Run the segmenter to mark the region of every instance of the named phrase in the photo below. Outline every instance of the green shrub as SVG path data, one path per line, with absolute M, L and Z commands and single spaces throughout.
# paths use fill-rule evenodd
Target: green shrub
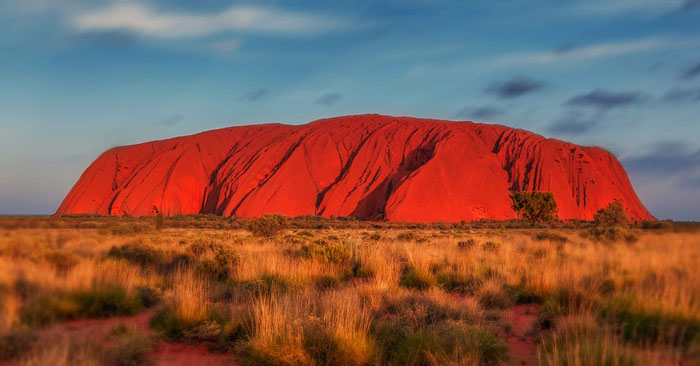
M 152 226 L 144 222 L 133 222 L 129 223 L 113 223 L 109 224 L 104 228 L 99 230 L 99 233 L 103 234 L 120 235 L 131 235 L 143 233 L 148 232 L 153 230 Z
M 168 276 L 172 275 L 174 272 L 182 270 L 189 267 L 196 262 L 195 261 L 194 258 L 187 254 L 182 253 L 178 254 L 171 253 L 171 257 L 163 263 L 160 264 L 157 268 L 159 273 L 163 275 Z
M 449 292 L 473 295 L 481 288 L 482 282 L 480 278 L 473 276 L 466 276 L 460 275 L 454 272 L 444 272 L 437 275 L 437 283 L 444 291 Z
M 39 291 L 38 287 L 36 284 L 29 281 L 25 277 L 20 277 L 15 281 L 14 288 L 15 293 L 22 299 L 25 300 Z
M 377 359 L 379 360 L 378 364 L 385 365 L 392 365 L 390 364 L 401 365 L 397 362 L 390 362 L 395 358 L 406 358 L 410 356 L 396 354 L 399 346 L 411 332 L 409 328 L 395 321 L 380 320 L 373 322 L 371 332 L 377 344 Z
M 271 237 L 275 235 L 279 232 L 289 227 L 288 218 L 282 215 L 276 214 L 272 215 L 266 215 L 249 221 L 247 228 L 254 236 Z
M 510 293 L 510 297 L 518 304 L 538 304 L 542 302 L 542 297 L 533 289 L 523 284 L 515 286 L 505 286 L 504 289 Z
M 484 251 L 495 252 L 499 250 L 500 248 L 500 244 L 496 242 L 490 241 L 488 241 L 482 244 L 482 248 Z
M 358 278 L 373 278 L 374 274 L 373 270 L 369 267 L 365 266 L 362 262 L 358 261 L 354 261 L 352 265 L 352 273 L 353 277 Z
M 54 300 L 45 296 L 41 296 L 32 299 L 25 304 L 21 309 L 20 314 L 20 321 L 24 324 L 42 327 L 55 323 L 57 321 L 62 319 L 55 308 Z
M 408 289 L 427 290 L 435 284 L 435 280 L 431 274 L 427 272 L 417 270 L 413 268 L 408 268 L 410 269 L 405 270 L 399 281 L 400 286 Z
M 258 280 L 232 284 L 232 291 L 238 291 L 251 294 L 251 296 L 258 296 L 273 293 L 282 293 L 298 286 L 288 279 L 278 274 L 267 273 L 269 274 L 263 274 Z
M 51 297 L 41 296 L 33 298 L 27 302 L 20 312 L 20 320 L 25 324 L 36 326 L 46 326 L 58 321 L 69 319 L 100 317 L 127 316 L 134 315 L 142 309 L 141 299 L 137 296 L 131 297 L 127 296 L 123 288 L 116 286 L 58 294 Z
M 547 295 L 547 301 L 551 301 L 558 308 L 559 314 L 565 314 L 571 312 L 576 313 L 597 307 L 595 297 L 591 296 L 591 291 L 587 289 L 573 286 L 560 286 Z
M 228 308 L 218 307 L 213 307 L 207 310 L 206 316 L 204 319 L 196 321 L 182 318 L 171 306 L 163 306 L 156 311 L 149 321 L 150 326 L 167 338 L 173 340 L 182 340 L 202 342 L 225 348 L 232 345 L 225 345 L 226 342 L 236 339 L 240 336 L 240 324 L 235 323 Z
M 146 364 L 146 355 L 151 346 L 151 342 L 148 336 L 144 333 L 128 327 L 121 325 L 114 328 L 109 334 L 110 346 L 106 350 L 104 355 L 105 361 L 104 365 L 115 366 L 137 366 Z
M 160 300 L 160 296 L 156 290 L 148 286 L 140 286 L 136 288 L 136 290 L 138 299 L 143 306 L 147 308 L 150 308 L 156 305 Z
M 540 222 L 549 222 L 556 219 L 558 208 L 553 193 L 549 192 L 534 192 L 524 191 L 522 192 L 517 192 L 510 196 L 513 210 L 517 212 L 519 216 L 531 222 L 533 225 Z
M 537 324 L 540 329 L 548 330 L 554 327 L 555 321 L 558 317 L 565 315 L 569 312 L 568 305 L 568 301 L 562 301 L 563 295 L 558 296 L 549 294 L 542 299 L 542 305 L 539 310 L 537 318 Z
M 400 339 L 391 356 L 394 365 L 430 365 L 430 356 L 440 352 L 440 340 L 434 335 L 426 331 L 419 331 L 415 332 L 411 332 Z
M 457 307 L 452 307 L 437 303 L 427 295 L 420 293 L 414 293 L 407 296 L 385 303 L 382 312 L 389 314 L 394 321 L 412 331 L 423 329 L 447 320 L 461 320 L 465 318 L 472 320 L 470 315 Z
M 139 297 L 128 297 L 123 288 L 115 286 L 98 289 L 88 290 L 74 292 L 67 297 L 67 301 L 75 303 L 77 308 L 75 313 L 67 312 L 62 315 L 68 318 L 95 317 L 109 317 L 127 315 L 134 315 L 141 310 L 142 306 Z
M 616 286 L 615 281 L 609 278 L 607 278 L 602 280 L 598 286 L 598 292 L 602 295 L 609 295 L 615 292 Z
M 540 352 L 543 365 L 549 365 L 553 366 L 564 365 L 598 366 L 642 366 L 632 353 L 618 345 L 615 339 L 594 324 L 586 323 L 591 320 L 585 320 L 563 325 L 557 328 L 552 334 L 544 340 L 540 347 Z
M 439 340 L 441 346 L 438 355 L 438 360 L 442 359 L 446 361 L 459 361 L 463 359 L 477 359 L 479 365 L 490 366 L 496 366 L 508 360 L 508 350 L 506 345 L 492 332 L 486 329 L 476 326 L 465 324 L 461 322 L 449 321 L 437 326 L 432 330 Z
M 248 342 L 241 345 L 238 350 L 240 354 L 245 360 L 245 364 L 251 366 L 301 366 L 314 365 L 315 362 L 304 348 L 293 345 L 286 345 L 282 343 L 271 345 L 267 344 L 263 345 L 252 342 Z
M 138 243 L 133 243 L 120 246 L 112 246 L 107 255 L 109 258 L 122 259 L 145 267 L 150 266 L 155 267 L 163 261 L 164 257 L 163 251 Z
M 596 240 L 600 241 L 611 242 L 615 242 L 624 241 L 629 243 L 633 243 L 637 241 L 638 237 L 630 230 L 622 227 L 613 226 L 611 227 L 595 227 L 589 230 L 588 234 Z
M 407 231 L 405 232 L 399 233 L 396 238 L 399 241 L 406 242 L 413 241 L 417 241 L 420 239 L 420 235 L 418 233 L 411 231 Z
M 379 241 L 383 238 L 381 233 L 377 232 L 374 232 L 367 236 L 368 241 L 369 240 L 375 241 Z
M 265 274 L 260 277 L 260 281 L 265 289 L 269 292 L 274 290 L 278 290 L 283 292 L 293 286 L 293 283 L 288 279 L 281 275 L 277 274 Z
M 467 250 L 477 245 L 477 241 L 475 239 L 471 238 L 464 241 L 459 241 L 457 244 L 459 249 L 466 250 Z
M 316 288 L 322 291 L 326 290 L 335 289 L 341 286 L 341 281 L 336 276 L 332 275 L 322 275 L 317 278 L 315 282 Z
M 196 269 L 198 273 L 205 277 L 215 281 L 223 281 L 229 278 L 231 270 L 239 261 L 237 254 L 231 249 L 227 247 L 222 246 L 214 250 L 214 257 L 211 259 L 205 259 L 201 260 Z
M 306 230 L 302 230 L 302 231 L 297 232 L 298 237 L 299 236 L 311 238 L 315 236 L 314 235 L 311 231 Z
M 190 254 L 196 258 L 199 258 L 205 254 L 210 247 L 211 243 L 203 239 L 199 238 L 190 243 L 187 250 Z
M 626 210 L 622 202 L 614 199 L 609 205 L 597 211 L 594 216 L 594 221 L 596 226 L 611 227 L 624 227 L 629 225 L 629 220 L 626 213 Z
M 479 293 L 479 302 L 484 308 L 489 309 L 504 309 L 512 304 L 512 301 L 508 293 L 504 290 L 500 288 L 487 288 Z
M 338 264 L 344 264 L 349 262 L 352 257 L 352 252 L 350 248 L 342 243 L 338 242 L 329 242 L 331 243 L 319 244 L 314 244 L 302 247 L 302 251 L 312 259 L 324 262 Z
M 495 366 L 505 362 L 508 358 L 506 345 L 493 333 L 485 329 L 455 321 L 444 321 L 428 328 L 412 331 L 394 324 L 384 324 L 377 329 L 377 338 L 384 353 L 383 358 L 393 365 L 422 365 L 476 363 L 480 365 Z
M 166 337 L 173 340 L 178 340 L 183 338 L 184 332 L 194 326 L 194 325 L 179 317 L 173 309 L 169 307 L 162 307 L 156 311 L 149 321 L 150 326 L 155 330 L 162 333 Z
M 671 220 L 663 220 L 661 221 L 646 221 L 642 223 L 641 228 L 647 230 L 673 230 L 674 228 L 674 222 Z
M 183 332 L 184 338 L 189 341 L 205 343 L 217 350 L 225 352 L 233 349 L 233 343 L 242 337 L 243 331 L 241 322 L 241 317 L 234 318 L 227 307 L 212 307 L 208 312 L 205 320 L 198 323 L 193 324 Z
M 359 366 L 368 365 L 373 355 L 373 349 L 372 344 L 357 341 L 353 339 L 344 339 L 335 335 L 331 332 L 316 324 L 312 323 L 304 327 L 303 334 L 303 345 L 306 352 L 317 365 L 338 366 Z
M 48 262 L 57 272 L 62 273 L 66 273 L 78 263 L 78 258 L 73 254 L 65 251 L 57 250 L 53 250 L 55 251 L 50 251 L 44 254 L 44 260 Z
M 652 311 L 645 311 L 635 308 L 633 299 L 622 296 L 614 296 L 607 301 L 601 312 L 601 318 L 617 327 L 624 339 L 640 344 L 647 344 L 661 342 L 672 344 L 678 344 L 686 346 L 700 337 L 700 318 L 687 318 L 680 315 L 664 313 L 660 310 Z
M 564 243 L 568 241 L 568 238 L 565 236 L 554 232 L 542 231 L 544 232 L 539 232 L 534 235 L 533 239 L 540 241 L 547 241 L 559 243 Z

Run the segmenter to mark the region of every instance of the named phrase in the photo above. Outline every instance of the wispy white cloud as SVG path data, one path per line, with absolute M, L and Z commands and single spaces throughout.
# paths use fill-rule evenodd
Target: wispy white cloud
M 318 33 L 347 28 L 352 25 L 346 20 L 322 15 L 288 11 L 274 8 L 267 8 L 256 6 L 234 6 L 216 13 L 206 14 L 175 13 L 158 11 L 138 3 L 119 3 L 97 10 L 77 13 L 71 17 L 70 22 L 77 31 L 123 30 L 160 38 L 189 38 L 230 31 L 247 32 L 291 33 L 298 34 Z
M 649 51 L 682 47 L 688 47 L 700 45 L 700 38 L 680 39 L 650 38 L 627 41 L 595 44 L 579 47 L 568 47 L 564 49 L 538 52 L 511 54 L 503 56 L 497 59 L 497 64 L 504 65 L 541 64 L 549 64 L 561 62 L 571 62 L 584 61 Z
M 211 48 L 218 51 L 225 52 L 230 52 L 234 51 L 240 47 L 244 42 L 238 38 L 229 38 L 227 39 L 223 39 L 215 41 L 210 44 Z
M 600 16 L 601 15 L 617 15 L 625 13 L 638 13 L 657 14 L 682 8 L 687 1 L 685 0 L 586 0 L 575 3 L 567 9 L 571 13 Z

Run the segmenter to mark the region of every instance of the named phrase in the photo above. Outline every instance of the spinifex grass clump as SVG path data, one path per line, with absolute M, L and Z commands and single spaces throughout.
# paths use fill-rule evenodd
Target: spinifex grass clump
M 143 308 L 144 304 L 138 294 L 128 295 L 125 290 L 117 285 L 109 286 L 60 294 L 37 296 L 28 301 L 22 310 L 20 317 L 23 323 L 31 325 L 44 326 L 68 319 L 89 318 L 98 318 L 135 315 Z
M 151 246 L 143 244 L 136 240 L 135 242 L 119 246 L 114 246 L 108 251 L 107 256 L 118 259 L 122 259 L 145 267 L 148 266 L 154 267 L 160 264 L 165 257 L 165 253 L 161 250 L 155 248 Z
M 251 365 L 308 365 L 315 364 L 322 365 L 359 366 L 368 364 L 371 360 L 374 352 L 374 344 L 368 333 L 370 320 L 368 311 L 363 311 L 358 296 L 348 291 L 327 293 L 324 297 L 299 294 L 277 295 L 259 298 L 255 301 L 251 320 L 245 328 L 249 338 L 241 346 L 241 351 Z
M 572 365 L 589 366 L 639 366 L 647 364 L 636 357 L 631 349 L 623 345 L 611 331 L 597 326 L 595 319 L 587 317 L 573 317 L 559 323 L 551 335 L 547 335 L 538 350 L 538 358 L 541 365 L 556 366 Z
M 508 359 L 506 347 L 493 331 L 479 322 L 478 306 L 449 299 L 439 292 L 433 291 L 417 295 L 406 295 L 386 300 L 378 310 L 382 314 L 391 314 L 377 319 L 373 324 L 372 333 L 376 338 L 382 364 L 399 365 L 431 365 L 454 364 L 479 365 L 497 365 Z
M 670 312 L 666 312 L 660 309 L 645 309 L 632 297 L 620 295 L 615 295 L 607 300 L 601 312 L 601 318 L 618 330 L 624 339 L 639 344 L 659 343 L 689 345 L 696 343 L 696 346 L 700 346 L 700 313 L 686 315 Z

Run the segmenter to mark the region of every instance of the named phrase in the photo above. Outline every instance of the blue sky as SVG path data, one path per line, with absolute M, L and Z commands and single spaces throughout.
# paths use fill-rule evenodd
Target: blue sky
M 181 135 L 226 126 L 267 122 L 300 123 L 331 116 L 362 113 L 376 113 L 505 124 L 581 144 L 600 145 L 612 151 L 623 162 L 640 197 L 656 217 L 700 221 L 700 0 L 474 1 L 421 0 L 295 1 L 230 1 L 0 0 L 0 214 L 52 213 L 88 164 L 108 147 Z

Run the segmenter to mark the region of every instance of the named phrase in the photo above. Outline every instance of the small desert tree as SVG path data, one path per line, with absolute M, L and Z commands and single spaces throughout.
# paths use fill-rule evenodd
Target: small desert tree
M 604 208 L 598 210 L 594 216 L 594 219 L 596 226 L 612 227 L 615 226 L 626 226 L 630 223 L 626 213 L 626 210 L 622 202 L 618 200 L 614 200 Z
M 558 210 L 553 193 L 549 192 L 538 192 L 524 191 L 522 192 L 517 192 L 510 196 L 512 203 L 512 208 L 517 212 L 519 216 L 526 220 L 530 221 L 533 225 L 539 222 L 548 222 L 556 219 Z

